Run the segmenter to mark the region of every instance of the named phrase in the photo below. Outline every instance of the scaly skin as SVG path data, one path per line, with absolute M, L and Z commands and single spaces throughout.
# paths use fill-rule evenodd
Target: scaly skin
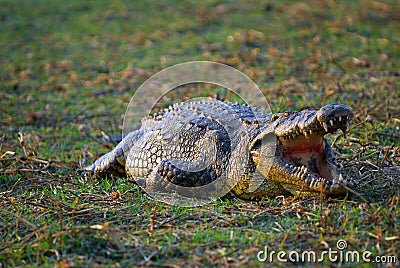
M 187 187 L 206 185 L 220 177 L 225 175 L 233 194 L 243 199 L 257 199 L 291 193 L 296 196 L 307 197 L 315 196 L 320 194 L 331 195 L 343 194 L 352 183 L 351 179 L 340 171 L 336 166 L 333 151 L 323 135 L 340 130 L 346 132 L 353 116 L 351 109 L 346 106 L 338 104 L 327 105 L 318 110 L 290 111 L 273 115 L 264 113 L 261 109 L 248 106 L 218 101 L 205 101 L 176 104 L 160 113 L 143 120 L 141 129 L 130 133 L 118 144 L 116 148 L 82 170 L 99 176 L 110 173 L 125 174 L 138 181 L 145 180 L 147 187 L 162 190 L 165 182 Z M 163 180 L 154 180 L 155 176 Z

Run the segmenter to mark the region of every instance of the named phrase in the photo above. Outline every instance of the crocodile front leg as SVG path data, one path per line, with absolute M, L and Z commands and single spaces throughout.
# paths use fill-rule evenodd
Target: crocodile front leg
M 115 175 L 125 175 L 125 168 L 126 158 L 129 151 L 133 146 L 136 141 L 143 135 L 144 131 L 140 129 L 129 133 L 112 151 L 104 155 L 97 160 L 92 164 L 78 171 L 85 173 L 90 173 L 96 175 L 114 174 Z

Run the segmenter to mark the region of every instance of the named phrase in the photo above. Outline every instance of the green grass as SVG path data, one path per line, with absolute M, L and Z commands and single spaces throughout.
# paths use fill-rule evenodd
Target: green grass
M 375 255 L 397 255 L 400 249 L 399 226 L 400 136 L 400 9 L 397 1 L 329 1 L 315 0 L 303 3 L 290 1 L 176 1 L 61 1 L 1 1 L 0 14 L 0 266 L 55 266 L 60 267 L 83 266 L 264 266 L 255 256 L 266 246 L 271 250 L 314 250 L 319 253 L 328 247 L 335 248 L 339 238 L 347 241 L 349 250 L 370 251 Z M 81 165 L 90 163 L 114 145 L 106 143 L 100 144 L 103 131 L 110 136 L 121 132 L 122 116 L 135 90 L 150 76 L 163 68 L 179 63 L 194 60 L 209 60 L 228 64 L 245 73 L 259 85 L 274 112 L 320 106 L 327 103 L 340 102 L 353 108 L 355 115 L 353 127 L 346 138 L 339 134 L 330 135 L 339 163 L 357 182 L 356 193 L 341 198 L 301 200 L 290 197 L 279 197 L 258 202 L 247 202 L 227 197 L 202 207 L 186 208 L 171 206 L 151 200 L 127 178 L 84 178 L 75 172 Z M 173 92 L 161 102 L 160 106 L 197 95 L 215 97 L 215 87 L 205 86 L 186 93 Z M 236 98 L 219 89 L 218 94 L 229 99 Z M 18 131 L 24 134 L 23 144 L 18 139 Z

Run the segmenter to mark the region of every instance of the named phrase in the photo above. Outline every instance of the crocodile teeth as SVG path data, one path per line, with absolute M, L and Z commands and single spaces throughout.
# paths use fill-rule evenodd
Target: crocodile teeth
M 342 117 L 338 117 L 338 121 L 341 122 L 342 121 Z
M 328 131 L 328 126 L 326 122 L 322 122 L 323 128 L 324 128 L 327 133 Z
M 348 121 L 346 124 L 346 132 L 348 132 L 350 128 L 351 122 L 352 121 Z
M 330 125 L 333 126 L 333 120 L 329 120 Z
M 343 178 L 342 174 L 340 174 L 338 179 L 338 183 L 342 183 L 343 182 Z

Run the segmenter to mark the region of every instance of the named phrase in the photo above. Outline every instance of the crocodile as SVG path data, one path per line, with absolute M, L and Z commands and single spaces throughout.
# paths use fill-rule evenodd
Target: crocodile
M 144 119 L 140 128 L 127 134 L 113 150 L 101 157 L 92 164 L 81 170 L 101 177 L 110 174 L 126 175 L 136 181 L 143 181 L 148 189 L 165 189 L 164 183 L 186 187 L 196 187 L 209 184 L 221 177 L 225 177 L 224 183 L 229 185 L 230 192 L 237 197 L 247 200 L 258 200 L 263 198 L 289 194 L 304 198 L 322 195 L 327 196 L 345 194 L 353 185 L 353 180 L 337 167 L 333 150 L 324 135 L 341 130 L 346 134 L 354 116 L 353 111 L 347 106 L 340 104 L 328 104 L 318 110 L 310 109 L 299 111 L 287 111 L 273 114 L 264 112 L 263 109 L 247 105 L 216 100 L 177 103 Z

